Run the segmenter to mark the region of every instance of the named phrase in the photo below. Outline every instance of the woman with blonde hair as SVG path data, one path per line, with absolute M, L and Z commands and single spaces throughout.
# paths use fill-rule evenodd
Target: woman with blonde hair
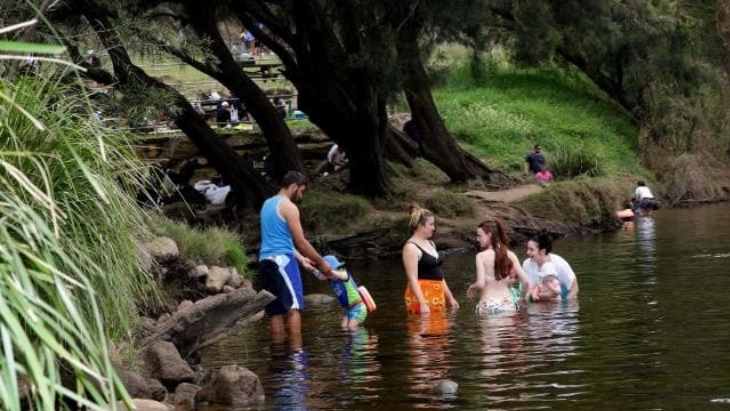
M 437 251 L 435 244 L 431 239 L 435 230 L 435 222 L 433 212 L 420 207 L 415 202 L 410 205 L 410 220 L 409 224 L 412 234 L 403 247 L 402 258 L 408 282 L 404 296 L 406 307 L 409 313 L 416 314 L 445 311 L 447 299 L 451 308 L 458 308 L 459 304 L 454 298 L 444 278 L 444 273 L 442 268 L 443 260 Z
M 469 299 L 479 293 L 480 299 L 475 311 L 479 314 L 494 314 L 502 312 L 516 312 L 520 303 L 524 303 L 529 286 L 529 282 L 516 255 L 508 249 L 508 239 L 499 220 L 485 220 L 477 226 L 477 240 L 482 251 L 476 255 L 476 281 L 468 287 L 467 295 Z M 517 297 L 511 290 L 511 285 L 517 280 L 522 283 L 521 296 Z

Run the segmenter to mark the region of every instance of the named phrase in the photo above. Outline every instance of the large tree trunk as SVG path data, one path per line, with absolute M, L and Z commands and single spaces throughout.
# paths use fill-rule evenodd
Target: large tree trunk
M 242 100 L 260 128 L 266 139 L 270 151 L 274 161 L 275 171 L 272 177 L 276 181 L 290 170 L 306 172 L 301 154 L 298 150 L 290 130 L 261 89 L 255 82 L 244 73 L 240 64 L 234 60 L 229 49 L 221 36 L 217 26 L 215 14 L 216 9 L 206 2 L 205 5 L 197 1 L 187 5 L 188 13 L 197 17 L 189 21 L 201 37 L 210 39 L 209 48 L 218 61 L 215 67 L 209 65 L 195 64 L 197 68 L 220 82 Z
M 447 130 L 439 113 L 431 92 L 428 76 L 420 54 L 419 37 L 421 30 L 419 24 L 414 17 L 405 19 L 398 32 L 399 36 L 396 42 L 398 57 L 402 65 L 402 70 L 404 77 L 404 89 L 411 113 L 418 127 L 421 138 L 421 150 L 424 157 L 448 175 L 451 180 L 458 183 L 477 178 L 505 182 L 509 180 L 504 174 L 491 170 L 481 161 L 465 152 Z
M 79 12 L 85 16 L 92 26 L 108 51 L 121 88 L 142 87 L 158 89 L 174 96 L 174 103 L 178 109 L 174 119 L 179 128 L 188 136 L 204 156 L 208 158 L 212 165 L 232 186 L 237 199 L 243 204 L 249 204 L 257 209 L 273 190 L 261 177 L 247 166 L 244 160 L 231 149 L 203 120 L 195 111 L 188 101 L 176 90 L 149 76 L 140 68 L 133 64 L 110 21 L 110 11 L 91 0 L 79 1 Z
M 325 84 L 313 87 L 300 87 L 299 102 L 300 108 L 309 114 L 310 120 L 329 136 L 334 136 L 336 142 L 344 148 L 349 160 L 350 178 L 347 189 L 353 193 L 373 197 L 385 196 L 389 191 L 391 184 L 385 173 L 383 160 L 384 142 L 388 135 L 388 121 L 384 103 L 380 100 L 365 78 L 361 78 L 354 84 L 347 85 L 356 88 L 357 97 L 350 102 L 355 106 L 331 104 L 335 99 L 321 98 L 326 94 L 316 91 L 332 86 Z
M 292 9 L 286 10 L 292 20 L 292 26 L 285 26 L 267 18 L 268 14 L 252 2 L 236 2 L 231 5 L 245 26 L 251 29 L 254 35 L 281 58 L 286 67 L 285 75 L 297 87 L 299 109 L 306 113 L 311 121 L 345 150 L 349 159 L 350 179 L 348 190 L 354 193 L 372 197 L 383 196 L 390 191 L 391 186 L 383 160 L 385 143 L 389 133 L 385 104 L 378 89 L 374 86 L 377 73 L 368 61 L 358 62 L 352 66 L 347 62 L 359 47 L 356 27 L 350 27 L 356 35 L 348 38 L 348 44 L 343 46 L 329 20 L 330 16 L 318 7 L 322 6 L 315 2 L 298 1 L 291 4 Z M 255 21 L 261 21 L 274 35 L 256 29 Z M 286 41 L 287 47 L 282 46 L 281 40 Z

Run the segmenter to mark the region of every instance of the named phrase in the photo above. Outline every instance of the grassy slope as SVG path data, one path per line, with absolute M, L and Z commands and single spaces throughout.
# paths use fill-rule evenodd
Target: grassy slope
M 485 159 L 490 166 L 508 172 L 520 171 L 524 156 L 535 143 L 541 143 L 549 163 L 558 158 L 582 150 L 600 161 L 604 175 L 629 174 L 646 174 L 638 164 L 636 150 L 637 128 L 631 124 L 626 114 L 606 100 L 589 84 L 576 74 L 530 69 L 490 69 L 483 72 L 483 80 L 476 81 L 469 79 L 467 66 L 456 69 L 449 75 L 446 86 L 436 89 L 434 94 L 441 113 L 449 129 L 471 152 Z
M 639 165 L 637 153 L 637 129 L 631 122 L 627 114 L 608 101 L 589 83 L 578 74 L 534 69 L 492 68 L 483 70 L 480 81 L 471 79 L 467 65 L 451 71 L 444 86 L 435 90 L 435 98 L 447 126 L 468 150 L 486 160 L 490 166 L 512 174 L 521 173 L 524 156 L 535 143 L 541 143 L 552 170 L 569 170 L 576 159 L 594 162 L 597 178 L 582 176 L 571 178 L 556 172 L 556 183 L 545 190 L 522 201 L 521 206 L 532 214 L 567 223 L 599 228 L 612 217 L 614 210 L 621 208 L 633 189 L 633 182 L 637 176 L 649 176 L 648 172 Z

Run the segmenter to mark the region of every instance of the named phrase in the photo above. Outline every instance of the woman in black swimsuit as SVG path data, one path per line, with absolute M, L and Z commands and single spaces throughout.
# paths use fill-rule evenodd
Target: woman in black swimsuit
M 459 304 L 454 298 L 445 280 L 442 267 L 443 261 L 437 251 L 434 243 L 430 239 L 435 231 L 434 216 L 431 211 L 421 208 L 415 203 L 410 206 L 410 221 L 409 225 L 412 231 L 412 235 L 404 245 L 402 253 L 403 262 L 408 282 L 404 296 L 406 307 L 411 314 L 445 311 L 447 300 L 451 307 L 458 308 Z

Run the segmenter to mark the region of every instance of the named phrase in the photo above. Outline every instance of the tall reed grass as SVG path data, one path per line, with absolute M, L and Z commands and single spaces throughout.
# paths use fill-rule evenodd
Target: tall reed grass
M 0 360 L 0 402 L 6 410 L 110 409 L 118 398 L 129 400 L 110 362 L 107 350 L 109 338 L 126 337 L 139 304 L 154 302 L 144 296 L 154 296 L 152 281 L 140 267 L 135 237 L 146 237 L 146 230 L 132 198 L 121 189 L 120 181 L 137 178 L 141 167 L 131 159 L 124 136 L 101 129 L 91 118 L 88 103 L 78 90 L 58 84 L 40 74 L 32 77 L 20 76 L 13 83 L 0 78 L 0 92 L 12 102 L 0 106 L 0 288 L 0 334 L 2 341 Z M 68 385 L 61 384 L 62 374 L 75 383 Z M 24 386 L 28 388 L 26 398 L 20 394 Z

